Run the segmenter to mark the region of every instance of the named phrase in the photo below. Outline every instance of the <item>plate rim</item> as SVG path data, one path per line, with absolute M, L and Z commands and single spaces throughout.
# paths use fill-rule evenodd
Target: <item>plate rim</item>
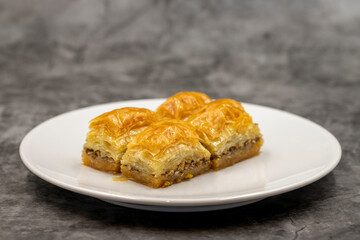
M 319 128 L 328 135 L 336 148 L 336 152 L 337 154 L 332 162 L 320 171 L 309 177 L 304 180 L 287 185 L 256 192 L 242 194 L 234 196 L 222 196 L 193 199 L 188 198 L 184 199 L 177 198 L 172 200 L 162 198 L 152 197 L 142 197 L 140 198 L 132 196 L 126 196 L 113 193 L 108 193 L 90 189 L 71 184 L 65 183 L 44 173 L 39 169 L 34 166 L 24 153 L 24 147 L 32 133 L 47 123 L 63 116 L 76 112 L 114 104 L 122 104 L 146 101 L 164 101 L 166 98 L 150 98 L 148 99 L 140 99 L 111 102 L 84 107 L 72 110 L 52 117 L 42 122 L 31 129 L 23 138 L 20 144 L 19 149 L 20 158 L 25 166 L 34 174 L 40 178 L 52 184 L 67 190 L 81 194 L 101 199 L 120 202 L 147 205 L 170 207 L 203 206 L 220 205 L 254 200 L 262 198 L 265 198 L 292 191 L 310 184 L 322 178 L 328 174 L 337 166 L 341 159 L 342 151 L 340 143 L 332 133 L 320 125 L 310 120 L 298 115 L 283 110 L 261 105 L 243 102 L 244 107 L 248 106 L 264 108 L 268 110 L 276 111 L 302 120 L 314 125 Z

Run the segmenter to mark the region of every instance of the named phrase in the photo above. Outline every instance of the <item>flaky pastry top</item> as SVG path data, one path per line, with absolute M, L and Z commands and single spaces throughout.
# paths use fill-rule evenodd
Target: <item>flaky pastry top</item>
M 165 152 L 169 148 L 180 145 L 190 145 L 196 147 L 202 147 L 199 141 L 199 137 L 194 127 L 187 123 L 183 121 L 174 119 L 168 119 L 155 122 L 150 125 L 143 131 L 134 138 L 128 145 L 128 149 L 132 149 L 145 150 L 153 156 L 155 156 Z
M 206 104 L 212 101 L 210 97 L 203 93 L 197 92 L 180 92 L 170 97 L 162 104 L 157 108 L 157 113 L 164 118 L 177 119 L 184 120 L 194 113 Z
M 160 174 L 169 169 L 175 169 L 181 162 L 195 160 L 206 159 L 210 159 L 210 153 L 200 143 L 198 134 L 193 126 L 181 120 L 171 119 L 165 119 L 151 124 L 143 131 L 133 138 L 133 140 L 128 144 L 128 148 L 122 160 L 122 164 L 136 166 L 136 168 L 142 171 L 150 171 L 156 175 Z
M 206 105 L 197 112 L 188 118 L 186 121 L 196 128 L 198 135 L 200 136 L 201 142 L 214 151 L 218 150 L 217 145 L 224 145 L 223 141 L 229 140 L 229 137 L 234 136 L 235 133 L 243 135 L 247 137 L 251 135 L 260 135 L 257 125 L 253 123 L 251 116 L 247 113 L 239 102 L 231 99 L 218 99 Z M 236 142 L 236 139 L 231 140 Z
M 127 145 L 133 137 L 144 129 L 145 127 L 158 120 L 158 115 L 152 111 L 144 108 L 126 107 L 127 108 L 116 109 L 105 113 L 91 120 L 89 128 L 90 128 L 84 147 L 99 150 L 106 156 L 111 156 L 115 161 L 124 154 Z

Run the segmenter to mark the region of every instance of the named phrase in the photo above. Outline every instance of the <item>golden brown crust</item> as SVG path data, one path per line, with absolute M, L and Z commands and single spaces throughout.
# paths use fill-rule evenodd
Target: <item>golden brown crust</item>
M 194 126 L 202 139 L 207 139 L 210 141 L 215 141 L 221 137 L 222 131 L 228 128 L 235 128 L 240 121 L 243 128 L 247 128 L 249 124 L 252 124 L 252 120 L 250 116 L 246 113 L 244 109 L 240 103 L 230 99 L 218 99 L 206 105 L 197 112 L 188 118 L 187 122 Z
M 105 134 L 110 137 L 116 139 L 123 138 L 125 134 L 128 135 L 131 130 L 137 129 L 148 125 L 158 120 L 157 115 L 153 111 L 143 108 L 127 107 L 113 110 L 105 113 L 97 117 L 90 121 L 90 130 L 101 131 Z
M 120 172 L 120 162 L 128 144 L 134 136 L 140 132 L 153 122 L 157 121 L 158 117 L 156 113 L 150 110 L 142 108 L 127 107 L 127 108 L 116 109 L 105 113 L 97 117 L 90 121 L 90 130 L 87 135 L 86 143 L 84 145 L 84 149 L 89 149 L 98 153 L 98 157 L 83 156 L 83 161 L 85 165 L 104 171 L 116 172 Z
M 197 112 L 188 118 L 187 122 L 196 128 L 196 129 L 201 141 L 212 154 L 219 154 L 234 145 L 256 136 L 261 138 L 260 130 L 257 125 L 253 123 L 251 116 L 247 113 L 239 102 L 231 99 L 219 99 L 206 105 Z
M 156 113 L 150 110 L 142 108 L 127 107 L 127 108 L 116 109 L 112 111 L 103 114 L 90 121 L 90 129 L 84 147 L 87 148 L 100 151 L 102 156 L 112 157 L 116 162 L 121 160 L 122 155 L 125 153 L 127 145 L 135 135 L 142 131 L 145 127 L 158 120 L 158 117 Z
M 154 187 L 159 187 L 164 185 L 181 181 L 185 179 L 187 173 L 197 175 L 210 169 L 210 154 L 201 144 L 195 129 L 189 124 L 183 121 L 174 119 L 169 119 L 153 123 L 147 127 L 144 131 L 140 133 L 129 143 L 127 151 L 123 157 L 121 169 L 122 173 L 126 176 L 144 184 Z M 171 175 L 177 171 L 183 174 Z M 204 162 L 208 164 L 201 164 Z
M 212 101 L 210 97 L 203 93 L 197 92 L 180 92 L 170 97 L 162 104 L 158 107 L 157 112 L 162 118 L 177 119 L 184 120 L 194 113 L 206 104 Z
M 155 122 L 150 125 L 143 131 L 139 134 L 129 143 L 128 148 L 129 150 L 146 151 L 149 155 L 153 156 L 157 156 L 165 153 L 167 149 L 181 145 L 186 145 L 191 146 L 198 149 L 202 148 L 202 147 L 199 141 L 199 137 L 197 133 L 195 128 L 189 124 L 183 121 L 174 119 L 168 119 Z
M 186 121 L 195 127 L 200 137 L 201 141 L 210 152 L 212 156 L 212 169 L 217 170 L 221 169 L 258 154 L 263 142 L 262 136 L 257 124 L 253 123 L 251 116 L 247 113 L 239 102 L 231 99 L 219 99 L 206 105 L 196 113 L 189 117 L 190 118 Z

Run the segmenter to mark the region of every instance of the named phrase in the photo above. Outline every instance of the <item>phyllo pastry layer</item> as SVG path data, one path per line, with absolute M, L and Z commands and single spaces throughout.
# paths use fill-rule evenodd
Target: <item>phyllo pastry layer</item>
M 212 164 L 212 169 L 217 170 L 221 169 L 258 154 L 263 143 L 262 135 L 257 124 L 253 123 L 251 116 L 247 113 L 239 102 L 231 99 L 219 99 L 208 104 L 188 118 L 187 122 L 196 128 L 198 134 L 199 134 L 201 141 L 211 154 Z
M 202 145 L 199 140 L 199 136 L 193 126 L 181 120 L 169 119 L 153 123 L 135 137 L 128 145 L 128 149 L 123 157 L 121 169 L 123 175 L 134 181 L 150 186 L 154 188 L 165 187 L 170 185 L 203 173 L 210 170 L 210 153 Z
M 170 97 L 162 104 L 158 107 L 157 112 L 162 118 L 175 119 L 185 120 L 194 113 L 206 104 L 212 101 L 210 97 L 203 93 L 197 92 L 180 92 Z
M 132 138 L 142 131 L 153 122 L 158 120 L 157 114 L 150 110 L 142 108 L 127 107 L 127 108 L 116 109 L 112 111 L 103 114 L 90 121 L 90 130 L 87 135 L 86 141 L 83 152 L 82 157 L 84 165 L 86 165 L 96 169 L 113 173 L 118 173 L 120 170 L 121 160 L 127 148 L 127 144 L 132 140 Z

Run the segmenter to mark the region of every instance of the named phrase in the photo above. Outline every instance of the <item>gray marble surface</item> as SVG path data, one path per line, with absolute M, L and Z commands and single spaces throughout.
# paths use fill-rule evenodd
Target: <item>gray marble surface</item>
M 333 0 L 173 1 L 47 0 L 0 0 L 0 239 L 15 239 L 359 239 L 360 231 L 360 97 L 360 2 L 356 0 Z M 62 189 L 44 181 L 34 175 L 22 164 L 18 151 L 20 141 L 29 130 L 46 119 L 67 111 L 96 104 L 131 99 L 166 97 L 176 92 L 185 90 L 202 91 L 214 98 L 230 98 L 277 108 L 298 114 L 323 126 L 335 135 L 342 145 L 343 157 L 337 168 L 324 178 L 301 189 L 273 197 L 251 205 L 228 210 L 200 213 L 163 213 L 135 210 L 116 206 Z

